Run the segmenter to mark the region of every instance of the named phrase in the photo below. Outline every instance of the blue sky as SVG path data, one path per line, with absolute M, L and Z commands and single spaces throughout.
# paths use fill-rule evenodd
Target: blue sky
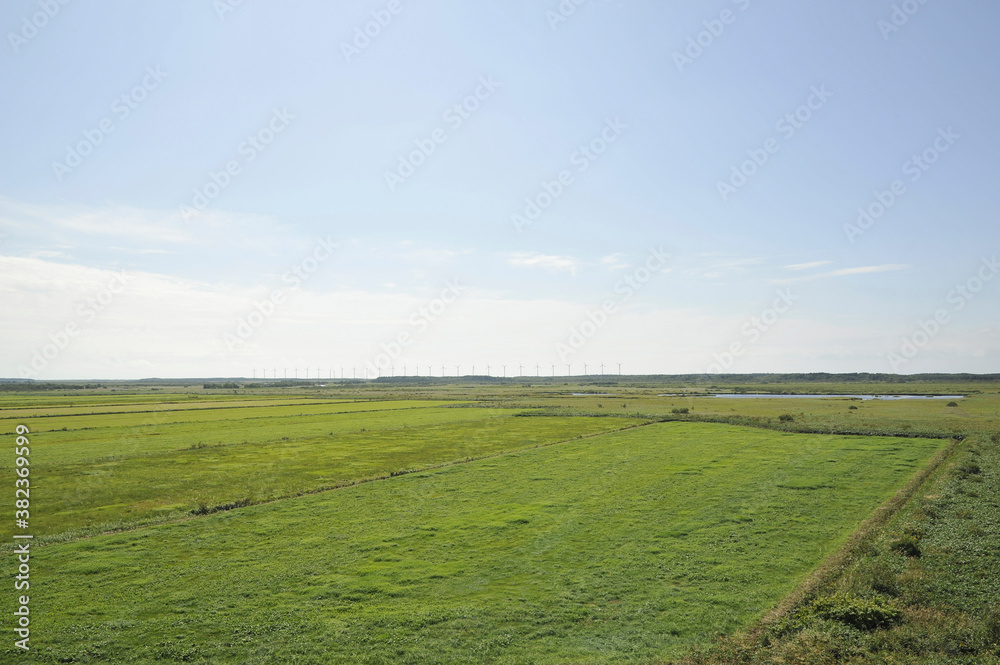
M 74 3 L 9 1 L 0 9 L 3 158 L 0 170 L 0 304 L 10 313 L 0 340 L 0 376 L 95 378 L 258 375 L 266 371 L 402 373 L 502 371 L 501 364 L 576 374 L 619 362 L 630 373 L 793 371 L 1000 372 L 995 181 L 1000 143 L 996 122 L 999 6 L 975 1 L 843 2 L 828 6 L 752 0 L 666 3 L 599 0 L 552 2 L 269 2 L 189 1 Z M 873 214 L 859 225 L 859 206 Z

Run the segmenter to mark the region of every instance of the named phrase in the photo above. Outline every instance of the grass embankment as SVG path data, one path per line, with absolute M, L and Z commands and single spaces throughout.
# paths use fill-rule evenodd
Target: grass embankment
M 676 656 L 719 633 L 740 629 L 799 584 L 819 562 L 838 549 L 871 511 L 908 481 L 943 445 L 943 441 L 792 434 L 711 424 L 662 423 L 283 501 L 206 516 L 190 521 L 46 546 L 31 586 L 39 608 L 31 627 L 41 640 L 31 656 L 37 661 L 263 663 L 638 663 Z M 537 429 L 558 418 L 510 418 Z
M 886 523 L 850 549 L 836 572 L 805 593 L 772 622 L 724 640 L 700 654 L 680 661 L 686 665 L 789 663 L 923 664 L 928 663 L 1000 663 L 1000 444 L 1000 434 L 964 440 L 944 466 L 919 488 L 919 493 Z

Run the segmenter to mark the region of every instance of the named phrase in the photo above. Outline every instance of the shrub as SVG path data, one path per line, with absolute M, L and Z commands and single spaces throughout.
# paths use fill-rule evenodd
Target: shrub
M 190 510 L 191 514 L 198 515 L 204 515 L 231 510 L 238 508 L 246 507 L 252 505 L 252 500 L 248 497 L 231 502 L 213 506 L 209 506 L 202 500 L 196 500 L 197 508 Z
M 858 410 L 858 407 L 854 405 L 850 405 L 852 406 L 849 406 L 849 410 Z
M 898 579 L 894 571 L 885 564 L 875 558 L 870 564 L 860 571 L 862 581 L 876 591 L 880 593 L 895 597 L 900 595 L 901 589 Z
M 223 383 L 203 383 L 203 389 L 230 389 L 239 388 L 238 384 L 234 382 L 227 382 Z
M 902 617 L 902 612 L 884 600 L 876 598 L 872 599 L 866 599 L 839 593 L 832 596 L 821 598 L 813 602 L 810 608 L 813 613 L 820 618 L 837 621 L 844 623 L 860 630 L 873 630 L 887 627 L 899 622 Z
M 977 475 L 981 473 L 981 468 L 976 462 L 968 461 L 959 466 L 957 470 L 961 477 L 966 477 L 970 475 Z
M 1000 606 L 995 606 L 990 609 L 982 623 L 982 627 L 986 643 L 995 645 L 1000 643 Z
M 918 539 L 911 535 L 905 534 L 889 542 L 889 549 L 908 557 L 920 557 L 921 553 Z
M 954 401 L 949 401 L 946 406 L 949 407 L 958 407 L 958 403 Z
M 784 422 L 790 422 L 794 421 L 794 417 L 790 414 L 786 413 L 787 414 L 781 414 L 779 417 L 779 421 Z
M 689 408 L 687 407 L 683 407 L 679 408 L 675 408 L 670 411 L 674 414 L 688 414 L 689 412 Z

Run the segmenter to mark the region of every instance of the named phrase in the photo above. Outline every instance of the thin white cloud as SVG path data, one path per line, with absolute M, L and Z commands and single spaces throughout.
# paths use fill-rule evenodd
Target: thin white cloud
M 78 247 L 83 239 L 93 243 L 95 237 L 115 238 L 119 247 L 135 242 L 147 247 L 166 244 L 199 245 L 213 245 L 223 241 L 230 246 L 272 248 L 286 242 L 290 235 L 289 230 L 272 216 L 234 212 L 218 209 L 208 209 L 189 220 L 184 219 L 178 210 L 141 208 L 121 205 L 98 207 L 78 205 L 35 204 L 0 196 L 0 222 L 23 237 L 40 238 L 50 246 L 64 241 Z
M 452 248 L 433 245 L 410 239 L 406 239 L 388 244 L 365 237 L 352 238 L 352 244 L 361 246 L 360 251 L 384 258 L 393 257 L 403 260 L 423 264 L 434 264 L 452 261 L 460 257 L 471 255 L 477 251 L 473 248 Z
M 533 252 L 516 252 L 508 256 L 508 263 L 513 266 L 535 268 L 542 268 L 551 272 L 567 271 L 576 276 L 581 264 L 579 260 L 571 256 L 549 255 Z
M 793 264 L 784 266 L 785 270 L 800 271 L 828 265 L 834 262 L 830 260 L 823 260 L 797 264 Z
M 422 262 L 439 263 L 452 260 L 458 257 L 473 254 L 475 250 L 471 249 L 467 249 L 455 250 L 443 248 L 426 248 L 406 251 L 402 256 L 410 260 L 417 262 Z
M 869 266 L 841 269 L 825 273 L 831 276 L 840 276 L 881 272 L 902 270 L 911 267 L 907 264 L 885 264 L 876 266 Z
M 621 252 L 618 252 L 599 258 L 599 264 L 606 266 L 611 271 L 627 268 L 631 265 L 627 261 L 627 255 Z
M 714 253 L 698 253 L 693 255 L 685 262 L 690 265 L 683 269 L 682 275 L 717 279 L 733 273 L 743 273 L 750 269 L 764 265 L 768 259 L 761 257 L 739 257 Z
M 808 281 L 819 279 L 849 276 L 903 270 L 912 267 L 907 264 L 881 264 L 883 265 L 852 267 L 854 268 L 845 268 L 831 271 L 792 278 L 776 280 L 770 280 L 774 284 L 786 284 L 795 282 Z
M 130 248 L 117 246 L 113 246 L 108 248 L 110 249 L 127 253 L 144 255 L 153 254 L 173 254 L 174 252 L 160 249 L 140 248 Z
M 150 242 L 186 243 L 193 240 L 190 230 L 183 228 L 179 213 L 155 213 L 151 211 L 123 206 L 117 206 L 100 209 L 77 205 L 32 204 L 0 196 L 0 220 L 17 227 L 36 226 L 39 222 L 46 223 L 56 230 L 75 232 L 87 235 L 108 235 L 126 238 L 140 238 Z

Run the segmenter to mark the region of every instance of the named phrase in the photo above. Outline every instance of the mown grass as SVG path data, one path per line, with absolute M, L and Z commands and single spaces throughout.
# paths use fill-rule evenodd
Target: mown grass
M 45 518 L 34 521 L 35 538 L 72 537 L 184 517 L 193 511 L 205 513 L 236 502 L 258 503 L 336 487 L 369 479 L 627 427 L 645 421 L 560 417 L 541 420 L 516 418 L 523 411 L 476 408 L 437 408 L 437 401 L 422 409 L 419 402 L 382 403 L 390 410 L 359 413 L 345 410 L 355 404 L 299 406 L 299 414 L 289 415 L 287 406 L 242 409 L 247 418 L 236 420 L 230 408 L 211 412 L 170 413 L 165 417 L 186 419 L 130 427 L 118 424 L 91 428 L 98 416 L 81 416 L 75 422 L 87 429 L 32 433 L 32 473 L 38 485 L 32 496 L 32 510 Z M 218 416 L 214 422 L 203 419 L 209 413 Z M 314 414 L 335 406 L 339 411 Z M 3 526 L 9 537 L 11 525 Z
M 184 522 L 45 546 L 32 573 L 33 632 L 39 639 L 31 658 L 37 662 L 383 663 L 637 663 L 677 656 L 721 632 L 730 633 L 760 616 L 848 538 L 864 517 L 909 479 L 945 442 L 933 440 L 807 435 L 702 423 L 660 423 L 308 496 L 216 513 Z M 493 440 L 507 426 L 567 428 L 559 417 L 498 419 L 496 431 L 483 431 L 483 441 Z
M 11 419 L 41 418 L 65 415 L 77 416 L 82 415 L 120 413 L 144 413 L 170 411 L 182 411 L 198 409 L 243 408 L 286 405 L 291 406 L 321 403 L 334 403 L 353 402 L 357 400 L 335 399 L 321 400 L 314 397 L 296 398 L 255 396 L 252 398 L 227 396 L 223 398 L 211 398 L 216 396 L 177 396 L 173 395 L 154 400 L 143 400 L 138 398 L 147 396 L 131 396 L 114 400 L 104 400 L 85 402 L 78 404 L 49 403 L 18 406 L 7 404 L 0 406 L 0 420 Z
M 107 428 L 176 422 L 205 423 L 206 430 L 210 430 L 213 423 L 221 421 L 239 421 L 251 419 L 276 418 L 287 416 L 297 417 L 315 415 L 410 409 L 462 404 L 458 402 L 436 400 L 432 401 L 403 400 L 375 401 L 302 400 L 288 404 L 279 403 L 265 406 L 220 405 L 207 408 L 160 410 L 144 408 L 120 410 L 114 413 L 89 413 L 85 408 L 70 414 L 49 416 L 24 416 L 0 421 L 0 433 L 12 433 L 16 424 L 25 424 L 35 433 L 60 431 L 64 428 L 70 429 Z
M 141 455 L 245 443 L 260 443 L 382 429 L 391 429 L 435 423 L 480 420 L 491 416 L 518 413 L 511 410 L 440 408 L 436 402 L 411 402 L 389 402 L 384 410 L 370 404 L 365 410 L 357 410 L 352 402 L 337 408 L 325 405 L 318 413 L 315 406 L 292 411 L 254 408 L 243 411 L 243 419 L 231 409 L 214 411 L 215 419 L 206 419 L 204 412 L 136 414 L 121 419 L 86 415 L 69 421 L 67 429 L 49 430 L 32 429 L 34 464 L 42 466 L 128 458 Z M 37 421 L 28 420 L 27 425 L 37 427 Z

